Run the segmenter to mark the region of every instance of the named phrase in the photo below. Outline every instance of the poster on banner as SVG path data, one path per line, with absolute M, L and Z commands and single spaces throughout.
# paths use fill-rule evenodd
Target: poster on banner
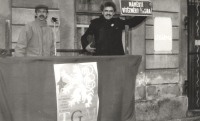
M 152 14 L 152 3 L 149 1 L 144 1 L 136 0 L 138 1 L 132 0 L 120 0 L 120 11 L 122 16 L 151 16 Z
M 55 80 L 56 87 L 57 107 L 57 121 L 97 121 L 98 107 L 99 102 L 98 93 L 98 76 L 97 63 L 95 62 L 90 62 L 86 63 L 76 63 L 58 64 L 54 64 L 54 68 Z

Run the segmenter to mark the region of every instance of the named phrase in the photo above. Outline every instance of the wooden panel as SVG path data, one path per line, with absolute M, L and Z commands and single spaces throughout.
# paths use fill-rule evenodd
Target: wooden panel
M 12 24 L 26 24 L 32 21 L 34 21 L 35 17 L 35 13 L 33 9 L 29 9 L 19 8 L 12 8 Z
M 158 11 L 162 11 L 175 12 L 179 12 L 180 10 L 180 0 L 151 0 L 153 3 L 153 10 Z
M 101 12 L 100 7 L 103 2 L 103 1 L 107 1 L 105 0 L 76 0 L 76 5 L 77 11 L 89 11 L 89 12 L 93 11 L 97 12 L 98 10 L 100 13 L 100 10 Z M 119 12 L 120 11 L 120 7 L 119 0 L 111 0 L 116 4 L 116 8 L 117 10 L 115 11 Z
M 157 17 L 167 17 L 172 18 L 172 25 L 175 26 L 179 26 L 179 14 L 177 13 L 171 13 L 157 12 L 153 12 L 153 16 L 149 16 L 147 20 L 146 19 L 146 24 L 150 25 L 154 25 L 154 18 Z
M 147 84 L 159 84 L 174 83 L 178 83 L 179 81 L 179 70 L 177 69 L 163 69 L 165 70 L 161 69 L 163 70 L 146 70 L 146 74 L 145 79 Z
M 35 20 L 35 11 L 34 9 L 18 8 L 12 8 L 12 24 L 26 24 L 30 22 Z M 59 10 L 49 10 L 49 14 L 47 19 L 47 23 L 50 25 L 53 25 L 52 21 L 51 23 L 51 18 L 54 17 L 59 18 Z
M 89 25 L 90 24 L 90 20 L 91 20 L 89 16 L 87 15 L 78 15 L 76 16 L 77 22 L 77 24 L 88 24 Z
M 152 26 L 146 26 L 146 39 L 154 39 L 154 27 Z M 172 39 L 179 39 L 179 27 L 172 27 Z
M 154 54 L 154 41 L 152 40 L 146 40 L 146 54 Z M 172 53 L 174 54 L 178 54 L 179 52 L 179 41 L 172 41 Z
M 177 55 L 146 55 L 146 69 L 152 69 L 167 68 L 178 68 L 179 66 L 179 56 Z
M 76 0 L 76 7 L 78 11 L 100 11 L 100 6 L 102 2 L 101 0 Z
M 83 15 L 78 15 L 76 16 L 77 22 L 77 24 L 84 24 L 88 25 L 92 22 L 90 21 L 96 18 L 99 18 L 99 16 L 95 16 Z
M 59 0 L 12 0 L 12 6 L 15 7 L 30 7 L 34 8 L 36 6 L 41 4 L 44 5 L 48 6 L 50 8 L 58 8 Z
M 12 42 L 17 42 L 18 40 L 19 35 L 21 31 L 24 26 L 20 26 L 12 25 Z M 57 36 L 57 40 L 55 41 L 60 42 L 60 31 L 58 30 Z M 53 30 L 53 27 L 52 28 Z

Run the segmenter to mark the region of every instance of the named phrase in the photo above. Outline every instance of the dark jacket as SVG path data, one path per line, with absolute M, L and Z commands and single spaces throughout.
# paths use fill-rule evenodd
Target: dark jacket
M 94 36 L 94 44 L 95 42 L 94 48 L 96 48 L 94 55 L 124 55 L 124 51 L 122 41 L 122 30 L 126 29 L 125 28 L 125 25 L 129 25 L 129 28 L 135 27 L 136 26 L 142 22 L 146 17 L 133 17 L 130 19 L 123 20 L 119 18 L 113 18 L 109 20 L 106 20 L 103 15 L 98 18 L 91 21 L 91 23 L 89 27 L 85 33 L 81 38 L 81 41 L 83 49 L 85 50 L 86 46 L 89 44 L 88 39 L 88 37 L 89 35 Z

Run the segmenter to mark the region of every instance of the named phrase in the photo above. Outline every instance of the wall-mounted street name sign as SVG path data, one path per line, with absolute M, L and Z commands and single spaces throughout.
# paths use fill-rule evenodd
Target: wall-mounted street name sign
M 120 9 L 121 15 L 128 16 L 148 16 L 152 15 L 152 3 L 149 1 L 136 1 L 132 0 L 126 1 L 120 0 Z

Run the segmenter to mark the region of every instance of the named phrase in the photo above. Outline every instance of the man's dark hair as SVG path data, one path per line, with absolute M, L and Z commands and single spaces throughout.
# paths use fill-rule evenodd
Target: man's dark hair
M 38 10 L 39 9 L 46 9 L 46 10 L 48 14 L 48 7 L 44 5 L 39 5 L 35 7 L 35 14 Z
M 115 10 L 113 11 L 116 12 L 116 7 L 115 3 L 111 1 L 106 1 L 108 2 L 104 2 L 101 6 L 100 9 L 101 7 L 101 11 L 103 11 L 105 7 L 111 7 Z

